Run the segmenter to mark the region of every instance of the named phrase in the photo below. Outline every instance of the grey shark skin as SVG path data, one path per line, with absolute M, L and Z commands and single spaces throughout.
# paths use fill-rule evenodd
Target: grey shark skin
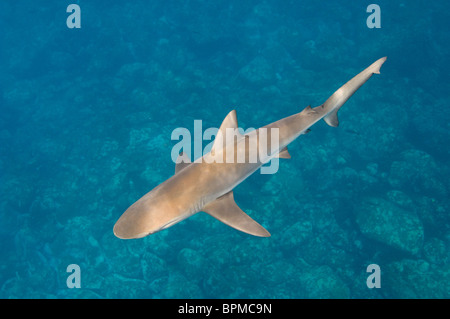
M 263 227 L 242 211 L 234 201 L 232 190 L 265 163 L 275 157 L 290 158 L 286 147 L 300 135 L 306 133 L 311 126 L 323 118 L 327 124 L 334 127 L 338 126 L 337 112 L 344 103 L 374 74 L 379 74 L 380 68 L 385 61 L 386 57 L 376 61 L 354 77 L 327 99 L 324 104 L 313 108 L 309 106 L 302 111 L 244 135 L 239 134 L 229 143 L 217 143 L 219 135 L 225 136 L 226 129 L 231 128 L 236 129 L 238 125 L 235 110 L 231 111 L 224 120 L 219 130 L 211 151 L 192 163 L 182 153 L 178 158 L 174 175 L 170 178 L 146 194 L 127 209 L 115 224 L 113 232 L 117 237 L 123 239 L 140 238 L 167 228 L 201 211 L 205 212 L 226 224 L 236 229 L 252 235 L 263 237 L 269 237 L 270 233 Z M 250 161 L 249 145 L 259 145 L 251 143 L 264 138 L 268 141 L 267 154 L 258 156 L 257 161 Z M 270 142 L 271 128 L 277 128 L 279 133 L 278 145 L 272 148 Z M 235 160 L 231 162 L 225 160 L 221 163 L 212 159 L 227 158 L 225 154 L 233 154 Z M 246 157 L 244 162 L 235 161 L 239 155 Z

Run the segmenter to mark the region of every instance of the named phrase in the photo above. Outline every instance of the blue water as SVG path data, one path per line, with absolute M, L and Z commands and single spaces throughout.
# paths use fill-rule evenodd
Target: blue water
M 66 24 L 68 1 L 0 1 L 0 298 L 450 298 L 450 158 L 449 3 L 445 1 L 377 1 L 381 11 L 381 28 L 368 28 L 366 7 L 372 2 L 250 1 L 77 1 L 81 9 L 81 28 L 69 29 Z M 170 228 L 142 239 L 124 241 L 115 237 L 112 231 L 115 222 L 134 201 L 174 174 L 171 133 L 177 127 L 193 128 L 194 120 L 203 120 L 203 128 L 218 127 L 228 112 L 235 108 L 241 128 L 259 127 L 321 103 L 350 78 L 382 56 L 389 56 L 379 75 L 375 75 L 340 109 L 340 128 L 331 128 L 322 121 L 288 147 L 292 158 L 280 161 L 279 171 L 273 175 L 254 174 L 233 191 L 238 205 L 272 234 L 270 238 L 258 238 L 236 231 L 202 212 Z M 81 289 L 67 287 L 69 264 L 79 265 Z M 366 271 L 371 263 L 379 266 L 380 274 Z M 381 288 L 368 288 L 368 281 L 381 283 Z

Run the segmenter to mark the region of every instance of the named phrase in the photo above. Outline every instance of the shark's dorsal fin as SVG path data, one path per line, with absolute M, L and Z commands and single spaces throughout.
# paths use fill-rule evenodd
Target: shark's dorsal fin
M 191 164 L 191 161 L 189 157 L 183 152 L 181 152 L 178 157 L 176 161 L 175 171 L 175 175 L 176 174 L 183 169 Z
M 291 157 L 290 153 L 288 151 L 287 147 L 284 147 L 284 148 L 280 150 L 280 151 L 276 157 L 286 159 L 290 159 Z
M 264 237 L 269 237 L 270 233 L 263 227 L 240 209 L 237 205 L 234 200 L 233 192 L 231 190 L 230 192 L 218 198 L 214 201 L 208 204 L 202 208 L 202 210 L 229 226 L 241 231 L 255 236 Z
M 237 136 L 240 137 L 241 135 L 238 130 L 238 124 L 237 120 L 236 111 L 232 110 L 225 118 L 222 123 L 216 135 L 214 143 L 212 147 L 211 152 L 213 152 L 222 148 L 229 142 L 225 140 L 226 136 L 226 132 L 227 128 L 232 128 Z

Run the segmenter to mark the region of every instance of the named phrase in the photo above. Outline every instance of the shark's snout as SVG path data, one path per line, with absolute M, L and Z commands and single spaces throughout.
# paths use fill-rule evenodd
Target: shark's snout
M 122 239 L 130 239 L 141 238 L 148 235 L 152 233 L 151 231 L 144 231 L 136 229 L 127 225 L 119 220 L 115 225 L 113 229 L 114 235 L 119 238 Z
M 113 231 L 114 235 L 119 238 L 122 239 L 128 239 L 132 238 L 128 232 L 127 233 L 126 228 L 119 220 L 114 226 Z
M 139 209 L 136 209 L 136 206 L 131 206 L 117 221 L 113 228 L 113 232 L 115 236 L 121 239 L 127 239 L 140 238 L 145 236 L 151 233 L 151 224 L 149 221 L 150 214 L 144 212 Z

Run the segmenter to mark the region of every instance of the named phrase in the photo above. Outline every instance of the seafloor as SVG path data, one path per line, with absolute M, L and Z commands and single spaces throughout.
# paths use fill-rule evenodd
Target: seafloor
M 368 29 L 366 4 L 345 1 L 153 1 L 78 1 L 82 11 L 81 29 L 66 28 L 66 1 L 0 1 L 0 298 L 450 298 L 450 154 L 449 7 L 446 1 L 379 1 L 382 29 Z M 112 226 L 130 204 L 174 173 L 171 133 L 177 127 L 193 128 L 194 119 L 202 119 L 204 127 L 218 127 L 229 110 L 236 109 L 241 128 L 259 127 L 302 110 L 306 105 L 319 105 L 341 85 L 379 57 L 389 56 L 379 75 L 369 80 L 340 111 L 340 128 L 334 129 L 321 122 L 290 146 L 291 159 L 281 161 L 278 173 L 271 175 L 255 174 L 234 190 L 237 204 L 272 233 L 271 238 L 256 238 L 237 231 L 201 212 L 173 227 L 143 239 L 124 241 L 113 236 Z M 68 289 L 66 284 L 68 264 L 81 266 L 81 289 Z M 380 265 L 381 288 L 369 289 L 366 283 L 369 264 Z

